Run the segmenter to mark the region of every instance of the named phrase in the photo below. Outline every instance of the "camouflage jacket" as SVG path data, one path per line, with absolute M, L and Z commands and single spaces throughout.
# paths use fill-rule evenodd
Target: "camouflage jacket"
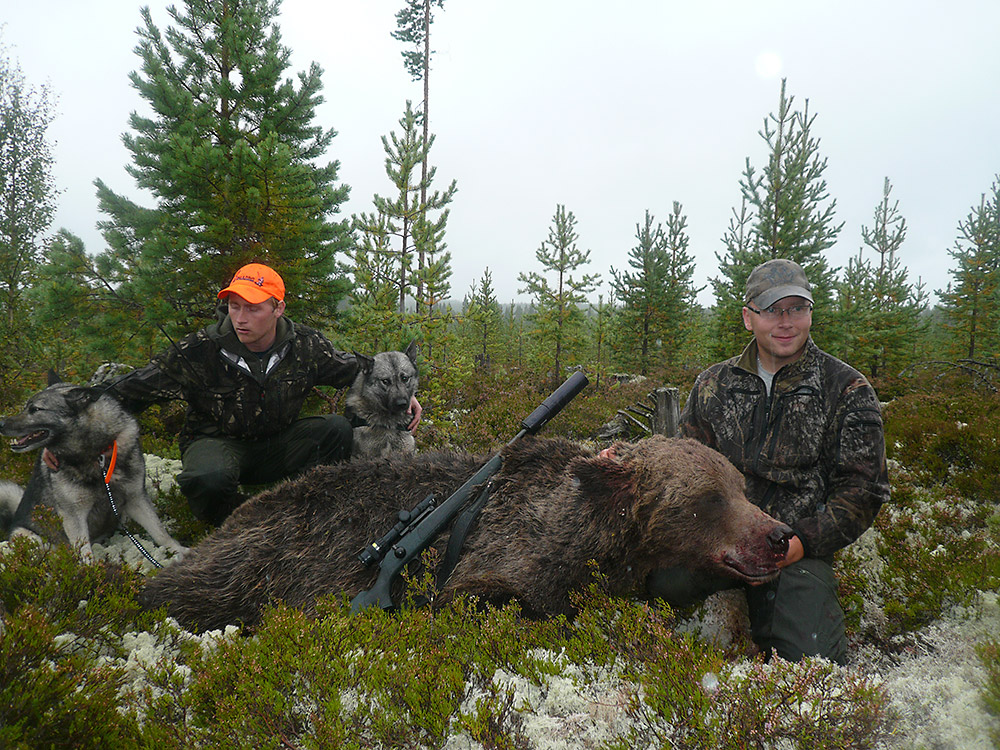
M 769 514 L 791 526 L 802 541 L 807 556 L 830 560 L 834 552 L 856 540 L 872 523 L 882 504 L 890 499 L 881 411 L 875 392 L 861 373 L 819 349 L 809 338 L 803 356 L 775 373 L 770 397 L 757 371 L 757 345 L 754 340 L 739 356 L 708 368 L 697 378 L 681 417 L 681 434 L 698 440 L 727 456 L 745 474 L 748 498 Z
M 297 418 L 306 397 L 315 385 L 350 386 L 358 367 L 354 356 L 337 350 L 329 340 L 316 330 L 293 322 L 285 317 L 280 318 L 275 343 L 263 358 L 245 348 L 239 341 L 227 316 L 217 323 L 186 336 L 173 347 L 155 356 L 148 365 L 127 375 L 108 388 L 132 411 L 140 411 L 151 403 L 180 399 L 187 403 L 186 419 L 178 441 L 182 451 L 195 439 L 203 437 L 225 437 L 250 440 L 266 438 L 290 426 Z

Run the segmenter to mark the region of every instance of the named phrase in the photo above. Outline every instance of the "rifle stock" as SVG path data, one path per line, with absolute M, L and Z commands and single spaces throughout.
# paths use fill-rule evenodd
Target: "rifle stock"
M 375 605 L 387 610 L 394 607 L 391 595 L 391 587 L 396 578 L 409 563 L 420 555 L 464 507 L 475 489 L 490 479 L 502 466 L 502 456 L 498 452 L 457 490 L 442 503 L 420 517 L 419 521 L 396 535 L 391 531 L 380 540 L 365 547 L 360 556 L 363 562 L 379 559 L 379 574 L 372 587 L 357 594 L 351 601 L 351 613 Z M 521 429 L 508 445 L 528 434 L 535 434 L 565 407 L 589 382 L 583 372 L 576 372 L 538 406 L 521 424 Z M 391 535 L 399 537 L 387 550 L 379 543 Z M 428 497 L 420 505 L 433 505 L 432 497 Z M 373 548 L 377 557 L 372 557 Z

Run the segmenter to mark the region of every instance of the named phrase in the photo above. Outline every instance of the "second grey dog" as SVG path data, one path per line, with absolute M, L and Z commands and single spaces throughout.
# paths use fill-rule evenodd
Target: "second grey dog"
M 145 488 L 145 464 L 136 420 L 111 396 L 100 389 L 63 383 L 55 383 L 31 397 L 20 414 L 0 419 L 0 434 L 11 437 L 10 446 L 16 453 L 40 449 L 33 471 L 22 496 L 15 484 L 3 483 L 0 494 L 9 523 L 3 535 L 41 534 L 32 521 L 32 512 L 37 505 L 49 505 L 59 514 L 69 544 L 80 547 L 83 559 L 92 560 L 91 541 L 110 535 L 120 523 L 108 498 L 109 488 L 119 514 L 137 522 L 149 533 L 155 543 L 181 554 L 187 550 L 163 528 Z M 107 477 L 113 454 L 115 466 Z
M 360 365 L 358 373 L 346 396 L 346 409 L 354 426 L 352 456 L 383 456 L 395 453 L 415 453 L 415 437 L 406 429 L 412 417 L 408 414 L 410 402 L 417 390 L 418 376 L 416 361 L 419 349 L 416 342 L 411 342 L 404 352 L 397 351 L 383 352 L 371 357 L 355 353 Z

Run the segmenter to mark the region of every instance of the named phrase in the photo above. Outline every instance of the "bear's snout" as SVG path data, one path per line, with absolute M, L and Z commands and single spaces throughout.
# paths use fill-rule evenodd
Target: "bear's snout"
M 776 554 L 784 558 L 787 554 L 791 537 L 794 536 L 794 531 L 788 526 L 784 524 L 779 524 L 770 531 L 767 536 L 767 542 L 771 550 Z

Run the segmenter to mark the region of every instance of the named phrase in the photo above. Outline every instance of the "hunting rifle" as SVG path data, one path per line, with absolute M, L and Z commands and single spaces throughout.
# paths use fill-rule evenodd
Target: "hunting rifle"
M 394 608 L 390 591 L 392 584 L 404 568 L 427 548 L 436 537 L 464 508 L 475 488 L 486 483 L 502 467 L 502 457 L 499 452 L 439 506 L 432 493 L 410 510 L 399 511 L 398 521 L 385 535 L 365 547 L 358 556 L 362 563 L 368 565 L 379 564 L 379 574 L 372 587 L 357 594 L 351 601 L 351 613 L 376 605 L 386 610 Z M 551 394 L 521 423 L 521 429 L 508 445 L 529 434 L 534 435 L 590 382 L 584 374 L 578 370 Z M 465 511 L 453 530 L 448 549 L 437 577 L 439 586 L 445 580 L 456 562 L 465 535 L 488 496 L 488 490 L 484 487 L 476 501 Z

